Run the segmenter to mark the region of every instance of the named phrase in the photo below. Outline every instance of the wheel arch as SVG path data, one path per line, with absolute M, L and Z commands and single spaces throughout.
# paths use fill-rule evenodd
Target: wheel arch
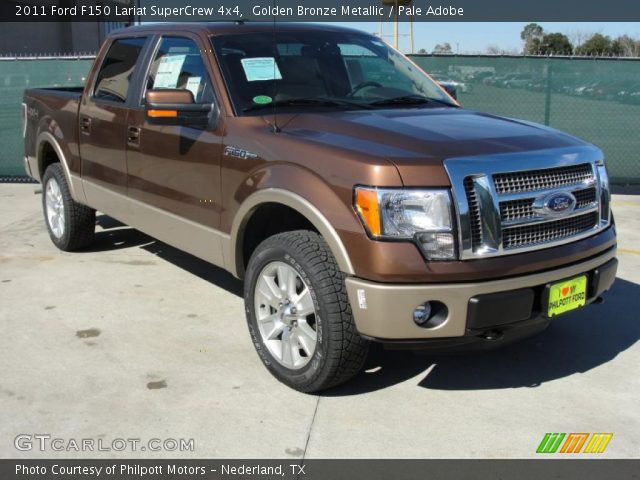
M 71 174 L 66 157 L 60 145 L 56 139 L 51 133 L 44 131 L 39 134 L 37 140 L 36 154 L 38 170 L 39 180 L 42 181 L 46 168 L 50 165 L 57 162 L 61 163 L 63 170 L 72 198 L 79 203 L 86 204 L 86 200 L 80 178 Z
M 231 230 L 230 252 L 227 257 L 230 262 L 231 271 L 239 278 L 243 278 L 248 258 L 245 248 L 245 238 L 255 214 L 266 206 L 273 205 L 295 212 L 296 217 L 293 218 L 293 226 L 302 219 L 318 233 L 322 236 L 332 252 L 341 271 L 353 275 L 354 269 L 347 251 L 337 232 L 329 220 L 321 211 L 305 198 L 293 192 L 279 188 L 268 188 L 252 193 L 241 205 L 235 216 Z

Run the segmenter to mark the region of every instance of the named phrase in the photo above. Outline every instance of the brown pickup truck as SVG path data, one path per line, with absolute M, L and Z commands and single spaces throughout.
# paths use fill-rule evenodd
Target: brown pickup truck
M 543 330 L 554 317 L 596 301 L 613 283 L 617 269 L 615 228 L 610 209 L 610 190 L 602 151 L 584 141 L 541 125 L 466 110 L 416 65 L 373 35 L 334 26 L 238 24 L 149 25 L 122 30 L 107 38 L 82 89 L 30 89 L 24 95 L 25 166 L 28 174 L 43 184 L 44 217 L 52 241 L 62 250 L 82 249 L 93 240 L 96 209 L 243 278 L 247 323 L 256 350 L 269 371 L 288 386 L 308 393 L 337 385 L 361 371 L 371 341 L 398 346 L 443 349 L 501 345 Z

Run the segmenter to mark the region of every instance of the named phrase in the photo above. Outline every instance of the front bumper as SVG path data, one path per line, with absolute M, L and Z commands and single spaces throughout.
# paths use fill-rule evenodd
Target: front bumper
M 484 282 L 412 285 L 400 284 L 382 284 L 351 277 L 345 281 L 357 329 L 361 335 L 377 340 L 395 342 L 408 342 L 433 339 L 454 339 L 459 336 L 471 339 L 489 336 L 521 326 L 519 337 L 530 330 L 534 333 L 545 327 L 550 321 L 541 315 L 541 299 L 546 284 L 585 273 L 589 274 L 588 303 L 592 302 L 612 285 L 618 264 L 615 259 L 616 249 L 612 248 L 604 253 L 569 266 L 534 274 Z M 417 306 L 427 301 L 438 302 L 446 306 L 446 310 L 434 327 L 426 328 L 416 325 L 413 320 L 413 312 Z

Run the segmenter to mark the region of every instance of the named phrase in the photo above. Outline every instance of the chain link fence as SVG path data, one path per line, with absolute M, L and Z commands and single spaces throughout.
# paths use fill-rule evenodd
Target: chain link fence
M 22 135 L 21 106 L 24 90 L 28 88 L 45 87 L 66 87 L 83 85 L 93 61 L 93 55 L 74 55 L 72 56 L 46 57 L 0 57 L 0 181 L 22 181 L 26 179 L 23 165 L 24 147 Z
M 612 181 L 619 184 L 640 183 L 640 69 L 640 59 L 581 57 L 537 57 L 472 55 L 413 55 L 412 60 L 439 81 L 448 81 L 456 84 L 460 103 L 467 108 L 509 117 L 524 119 L 551 126 L 579 137 L 597 145 L 603 150 Z
M 456 83 L 459 100 L 464 107 L 510 117 L 526 119 L 548 125 L 573 134 L 597 145 L 604 150 L 612 181 L 619 184 L 640 183 L 640 59 L 581 58 L 573 57 L 534 57 L 442 55 L 412 55 L 413 60 L 438 80 Z M 23 178 L 23 142 L 21 132 L 20 105 L 24 88 L 83 85 L 92 62 L 92 57 L 79 55 L 51 58 L 0 58 L 0 176 L 3 180 Z

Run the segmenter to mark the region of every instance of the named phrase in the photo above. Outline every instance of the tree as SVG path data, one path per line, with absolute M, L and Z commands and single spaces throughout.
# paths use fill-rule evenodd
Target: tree
M 539 43 L 539 54 L 546 55 L 570 55 L 573 51 L 573 45 L 567 36 L 561 33 L 550 33 L 544 35 Z
M 593 32 L 589 32 L 584 30 L 579 29 L 575 29 L 568 34 L 568 36 L 575 49 L 579 48 L 589 37 L 593 36 Z
M 597 32 L 584 42 L 580 47 L 576 49 L 576 53 L 583 55 L 613 55 L 617 54 L 616 52 L 620 50 L 620 45 L 613 42 L 609 36 L 605 36 Z
M 618 43 L 620 50 L 620 55 L 626 57 L 636 57 L 640 56 L 640 40 L 632 38 L 628 35 L 621 35 L 614 41 Z
M 428 53 L 426 49 L 424 48 L 420 48 L 417 53 L 420 54 L 426 54 Z
M 524 27 L 520 35 L 522 40 L 524 41 L 524 54 L 530 54 L 534 53 L 538 50 L 540 41 L 542 39 L 544 32 L 542 27 L 536 23 L 530 23 Z
M 446 42 L 442 44 L 436 44 L 433 51 L 434 54 L 449 54 L 453 53 L 453 51 L 451 45 L 447 42 Z

